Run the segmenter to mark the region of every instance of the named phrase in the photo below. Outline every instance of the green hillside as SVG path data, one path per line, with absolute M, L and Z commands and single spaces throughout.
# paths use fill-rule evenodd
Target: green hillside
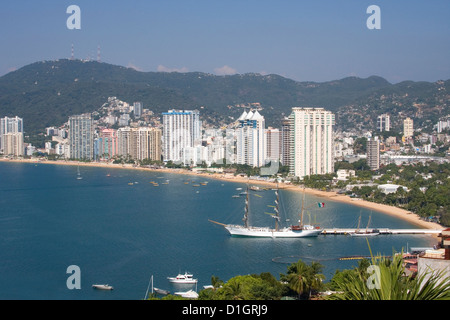
M 202 107 L 202 116 L 228 122 L 229 118 L 238 116 L 243 110 L 235 105 L 254 103 L 260 103 L 268 125 L 278 126 L 283 114 L 288 115 L 293 106 L 310 107 L 323 107 L 344 116 L 349 106 L 358 110 L 369 103 L 374 105 L 370 112 L 377 112 L 393 106 L 381 103 L 378 98 L 384 94 L 388 96 L 401 94 L 408 89 L 410 101 L 415 100 L 415 94 L 420 94 L 421 99 L 430 104 L 437 85 L 429 83 L 412 83 L 393 85 L 381 77 L 374 76 L 364 79 L 352 77 L 322 83 L 310 82 L 299 82 L 276 75 L 244 74 L 240 75 L 222 76 L 196 72 L 181 73 L 142 72 L 120 66 L 103 63 L 74 60 L 59 60 L 33 63 L 0 78 L 0 116 L 19 116 L 24 118 L 26 133 L 31 134 L 42 132 L 45 127 L 64 124 L 70 115 L 97 110 L 111 95 L 128 102 L 142 101 L 145 107 L 158 114 L 172 108 L 187 109 Z M 346 123 L 345 117 L 341 117 L 341 126 Z M 448 107 L 448 96 L 443 103 Z M 448 87 L 448 80 L 444 86 Z

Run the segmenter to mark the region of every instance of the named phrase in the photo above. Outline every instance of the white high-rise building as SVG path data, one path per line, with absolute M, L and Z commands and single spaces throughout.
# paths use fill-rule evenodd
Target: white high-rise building
M 79 159 L 90 160 L 94 159 L 94 126 L 93 119 L 91 114 L 83 114 L 69 117 L 69 137 L 70 153 L 70 157 L 74 159 Z
M 6 151 L 6 134 L 13 134 L 22 133 L 22 135 L 17 135 L 8 138 L 8 142 L 14 141 L 16 143 L 20 143 L 23 147 L 23 119 L 17 116 L 10 118 L 8 117 L 0 118 L 0 153 L 2 152 L 5 154 L 11 154 Z M 15 151 L 20 146 L 11 146 L 10 143 L 8 147 L 10 151 L 12 147 Z M 22 156 L 24 151 L 21 151 Z
M 244 112 L 238 120 L 238 127 L 236 130 L 236 164 L 246 164 L 255 167 L 261 167 L 265 165 L 266 155 L 266 145 L 265 124 L 265 120 L 263 116 L 261 116 L 257 110 L 254 111 Z
M 200 142 L 202 126 L 200 119 L 200 113 L 196 110 L 170 110 L 163 114 L 163 161 L 174 161 L 178 162 L 183 161 L 183 149 L 186 147 L 194 147 L 196 142 Z
M 390 131 L 390 116 L 387 114 L 383 114 L 377 117 L 377 130 L 380 131 Z
M 329 111 L 327 111 L 322 108 L 293 108 L 290 116 L 291 124 L 291 128 L 290 133 L 291 137 L 290 144 L 290 172 L 295 176 L 302 178 L 309 175 L 330 173 L 334 172 L 334 138 L 333 127 L 335 124 L 335 115 Z

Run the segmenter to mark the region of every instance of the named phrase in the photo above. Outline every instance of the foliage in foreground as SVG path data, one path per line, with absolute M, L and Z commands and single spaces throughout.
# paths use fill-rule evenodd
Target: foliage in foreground
M 450 300 L 450 277 L 443 272 L 430 271 L 414 275 L 406 276 L 403 262 L 402 255 L 398 254 L 391 259 L 379 256 L 372 259 L 372 265 L 366 268 L 361 265 L 356 269 L 337 274 L 333 278 L 332 284 L 337 293 L 330 295 L 327 299 L 334 300 Z

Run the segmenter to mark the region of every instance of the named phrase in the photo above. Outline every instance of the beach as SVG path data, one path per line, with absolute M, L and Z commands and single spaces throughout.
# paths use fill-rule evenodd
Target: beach
M 273 188 L 278 184 L 274 182 L 254 179 L 250 179 L 246 177 L 239 176 L 235 176 L 231 174 L 215 173 L 206 173 L 189 171 L 184 169 L 167 169 L 169 168 L 158 169 L 141 167 L 125 164 L 118 164 L 94 162 L 62 161 L 55 161 L 36 159 L 26 159 L 20 160 L 0 159 L 1 162 L 16 162 L 42 164 L 64 165 L 77 166 L 99 167 L 113 169 L 127 169 L 140 170 L 154 172 L 163 172 L 208 178 L 231 182 L 241 183 L 261 186 Z M 322 191 L 284 183 L 279 183 L 278 188 L 283 189 L 287 189 L 298 192 L 305 192 L 305 193 L 325 198 L 331 201 L 335 201 L 342 202 L 361 207 L 388 214 L 407 221 L 422 228 L 431 229 L 445 229 L 441 224 L 422 220 L 418 215 L 404 209 L 354 198 L 331 191 Z

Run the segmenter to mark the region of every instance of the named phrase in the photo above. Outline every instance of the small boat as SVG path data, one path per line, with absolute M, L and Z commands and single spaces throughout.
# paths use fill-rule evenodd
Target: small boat
M 95 284 L 91 286 L 95 289 L 104 290 L 113 290 L 113 287 L 107 284 Z
M 168 290 L 160 289 L 155 287 L 154 289 L 153 287 L 154 292 L 155 292 L 162 295 L 168 295 L 170 292 Z
M 148 294 L 150 286 L 151 284 L 151 290 L 152 296 L 154 293 L 155 292 L 162 295 L 168 295 L 170 292 L 166 290 L 161 289 L 154 287 L 153 286 L 153 275 L 152 275 L 150 280 L 149 285 L 145 294 L 144 299 L 144 300 L 148 298 Z
M 184 298 L 198 299 L 197 298 L 199 297 L 198 293 L 193 290 L 188 290 L 190 291 L 182 292 L 175 292 L 175 295 L 178 295 Z
M 77 180 L 82 180 L 83 179 L 80 172 L 79 167 L 78 165 L 77 172 Z
M 179 274 L 175 277 L 168 277 L 169 281 L 173 283 L 193 284 L 197 283 L 198 280 L 193 278 L 193 275 L 186 272 L 184 273 L 186 274 Z
M 233 195 L 232 198 L 239 198 L 241 196 L 239 195 Z
M 237 192 L 238 191 L 242 190 L 242 188 L 236 188 Z

